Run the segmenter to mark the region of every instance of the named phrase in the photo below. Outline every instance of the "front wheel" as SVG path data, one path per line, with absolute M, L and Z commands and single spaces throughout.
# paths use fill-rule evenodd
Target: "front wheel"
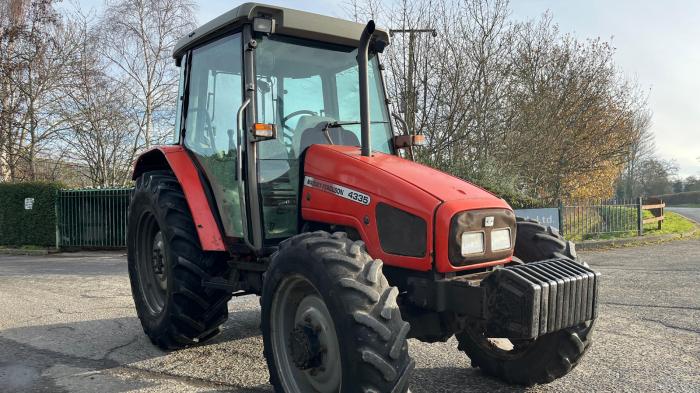
M 548 383 L 567 374 L 576 366 L 590 346 L 593 321 L 589 321 L 583 324 L 544 335 L 533 340 L 510 340 L 506 338 L 487 337 L 476 325 L 469 325 L 457 335 L 460 350 L 464 351 L 471 360 L 472 366 L 481 368 L 485 373 L 514 384 L 525 385 Z M 566 242 L 554 228 L 543 226 L 534 221 L 517 218 L 517 232 L 514 256 L 523 263 L 555 258 L 567 258 L 585 265 L 577 256 L 573 242 Z
M 413 363 L 408 354 L 406 337 L 410 327 L 401 317 L 396 301 L 398 289 L 390 287 L 382 272 L 382 261 L 370 258 L 362 242 L 353 242 L 343 233 L 330 234 L 320 231 L 296 236 L 282 243 L 265 276 L 262 298 L 262 330 L 271 383 L 276 391 L 290 393 L 325 392 L 405 392 Z

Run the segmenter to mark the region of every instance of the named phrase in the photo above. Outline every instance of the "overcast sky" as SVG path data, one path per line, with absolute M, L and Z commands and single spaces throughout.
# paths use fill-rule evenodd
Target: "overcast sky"
M 549 9 L 561 31 L 573 33 L 579 38 L 596 37 L 611 39 L 617 49 L 616 64 L 628 77 L 637 80 L 640 86 L 649 92 L 649 103 L 653 113 L 652 130 L 655 136 L 658 155 L 662 158 L 677 161 L 680 176 L 700 175 L 700 102 L 700 41 L 700 1 L 688 0 L 614 0 L 563 1 L 559 0 L 510 0 L 514 20 L 534 19 Z M 267 0 L 268 3 L 341 17 L 345 15 L 344 0 Z M 239 2 L 228 0 L 199 0 L 198 20 L 203 23 L 236 6 Z M 79 0 L 84 8 L 101 7 L 104 0 Z

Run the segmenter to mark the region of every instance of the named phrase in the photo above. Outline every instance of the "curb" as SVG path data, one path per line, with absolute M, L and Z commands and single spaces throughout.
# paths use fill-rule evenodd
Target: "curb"
M 688 232 L 680 234 L 671 234 L 643 237 L 623 238 L 619 239 L 599 240 L 592 240 L 575 243 L 576 250 L 592 250 L 631 245 L 642 245 L 649 243 L 659 242 L 684 239 L 696 235 L 700 230 L 700 225 L 696 224 L 696 228 Z
M 30 249 L 19 249 L 5 248 L 0 250 L 0 255 L 14 255 L 37 256 L 43 256 L 55 253 L 59 250 L 39 249 L 34 250 Z

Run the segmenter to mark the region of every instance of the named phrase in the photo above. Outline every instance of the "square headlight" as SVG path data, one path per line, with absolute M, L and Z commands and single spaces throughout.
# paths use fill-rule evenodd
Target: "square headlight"
M 475 254 L 480 254 L 484 252 L 484 232 L 467 232 L 462 234 L 461 239 L 461 252 L 462 256 L 465 256 Z
M 494 230 L 491 233 L 491 251 L 499 251 L 506 250 L 511 248 L 511 235 L 510 228 Z

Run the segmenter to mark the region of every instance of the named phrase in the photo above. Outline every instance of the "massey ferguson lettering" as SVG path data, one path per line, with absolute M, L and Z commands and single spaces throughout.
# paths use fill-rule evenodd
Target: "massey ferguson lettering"
M 330 183 L 307 176 L 305 179 L 305 186 L 315 188 L 341 197 L 364 205 L 369 205 L 371 200 L 370 196 L 354 190 L 338 185 Z

